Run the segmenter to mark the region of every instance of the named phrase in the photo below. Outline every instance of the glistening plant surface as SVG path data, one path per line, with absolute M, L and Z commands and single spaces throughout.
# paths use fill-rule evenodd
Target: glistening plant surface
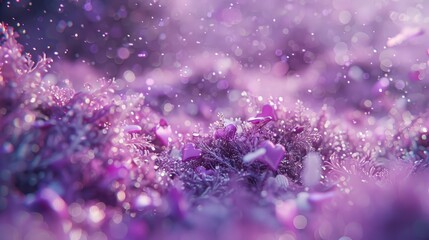
M 428 53 L 429 2 L 421 0 L 376 0 L 348 1 L 344 0 L 292 1 L 126 0 L 0 1 L 0 239 L 260 239 L 290 240 L 295 239 L 429 239 L 429 186 Z

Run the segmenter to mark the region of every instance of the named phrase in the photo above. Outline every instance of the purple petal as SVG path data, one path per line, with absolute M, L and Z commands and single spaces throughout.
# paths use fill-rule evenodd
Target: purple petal
M 168 122 L 163 118 L 161 118 L 159 122 L 159 125 L 163 127 L 167 127 L 168 126 Z
M 143 129 L 140 126 L 136 125 L 128 125 L 124 127 L 124 131 L 128 133 L 138 133 Z
M 230 124 L 223 128 L 221 128 L 216 130 L 214 135 L 215 139 L 223 139 L 225 140 L 233 138 L 235 136 L 237 129 L 235 125 L 234 124 Z
M 259 149 L 256 150 L 247 154 L 243 157 L 243 162 L 245 163 L 249 163 L 255 161 L 253 160 L 258 160 L 270 167 L 273 170 L 277 170 L 278 167 L 282 159 L 284 158 L 285 154 L 285 150 L 283 146 L 279 144 L 275 144 L 268 140 L 266 140 L 259 145 Z
M 267 123 L 273 119 L 270 117 L 252 117 L 248 119 L 248 122 L 255 124 L 260 124 L 260 123 L 264 124 Z
M 278 119 L 276 113 L 274 109 L 271 105 L 267 104 L 263 106 L 262 109 L 261 113 L 257 114 L 256 118 L 257 117 L 269 117 L 272 119 L 270 120 L 276 121 Z
M 157 139 L 160 141 L 163 146 L 168 146 L 170 140 L 172 136 L 172 132 L 171 128 L 164 119 L 161 119 L 159 123 L 156 127 L 155 132 Z
M 198 158 L 202 155 L 202 151 L 201 150 L 196 148 L 194 143 L 187 143 L 184 147 L 182 151 L 182 161 L 187 161 Z
M 271 105 L 266 104 L 266 105 L 263 106 L 261 110 L 261 113 L 257 114 L 256 117 L 252 117 L 248 119 L 248 122 L 250 122 L 254 124 L 260 124 L 260 123 L 264 124 L 270 121 L 275 121 L 278 119 L 274 109 Z
M 260 147 L 265 149 L 266 153 L 260 158 L 258 159 L 262 162 L 266 164 L 273 170 L 277 170 L 278 167 L 281 161 L 284 157 L 285 155 L 285 148 L 281 145 L 279 144 L 275 144 L 268 140 L 266 140 L 259 145 Z

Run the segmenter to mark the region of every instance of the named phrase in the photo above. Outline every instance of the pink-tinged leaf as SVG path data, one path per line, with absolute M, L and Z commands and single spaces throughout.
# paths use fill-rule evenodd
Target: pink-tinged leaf
M 202 152 L 200 149 L 196 148 L 195 144 L 191 143 L 187 143 L 182 150 L 182 161 L 188 161 L 201 157 L 202 153 Z

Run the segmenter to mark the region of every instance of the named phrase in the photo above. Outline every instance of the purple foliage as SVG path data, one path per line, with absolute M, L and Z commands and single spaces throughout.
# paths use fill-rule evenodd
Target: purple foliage
M 409 53 L 404 45 L 414 50 L 425 33 L 424 26 L 401 26 L 398 31 L 379 19 L 387 17 L 397 24 L 408 16 L 385 9 L 387 3 L 376 1 L 374 12 L 354 2 L 349 6 L 340 1 L 288 3 L 278 0 L 271 0 L 269 4 L 241 1 L 235 3 L 185 0 L 163 4 L 167 1 L 142 2 L 129 0 L 126 4 L 119 1 L 70 1 L 65 5 L 78 12 L 58 22 L 53 33 L 50 25 L 45 26 L 47 40 L 61 41 L 54 48 L 67 52 L 66 42 L 78 59 L 79 48 L 74 40 L 67 40 L 63 34 L 75 30 L 73 23 L 81 22 L 87 31 L 72 36 L 86 39 L 81 58 L 92 62 L 90 66 L 67 62 L 59 57 L 54 61 L 43 54 L 35 63 L 18 40 L 18 34 L 4 22 L 0 27 L 0 233 L 8 233 L 11 239 L 368 239 L 429 239 L 428 173 L 429 155 L 426 84 L 427 62 L 411 62 L 404 57 L 422 58 L 422 52 Z M 19 11 L 19 4 L 33 6 L 26 1 L 6 4 L 12 11 Z M 367 35 L 367 23 L 375 29 L 386 28 L 384 33 Z M 422 6 L 406 10 L 422 17 Z M 58 13 L 46 13 L 55 18 L 64 11 L 61 3 Z M 328 17 L 336 19 L 325 26 L 323 20 Z M 117 76 L 108 80 L 94 76 Z M 407 4 L 396 3 L 395 9 Z M 195 18 L 205 23 L 195 24 Z

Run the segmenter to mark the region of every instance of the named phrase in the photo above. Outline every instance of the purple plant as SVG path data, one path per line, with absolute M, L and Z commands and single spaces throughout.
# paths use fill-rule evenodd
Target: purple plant
M 130 188 L 130 196 L 133 189 L 160 188 L 167 184 L 156 178 L 153 164 L 155 152 L 164 147 L 155 142 L 156 134 L 153 130 L 155 115 L 142 105 L 144 97 L 140 94 L 119 96 L 115 94 L 112 83 L 106 83 L 99 89 L 75 93 L 71 85 L 60 87 L 43 79 L 44 67 L 50 63 L 50 59 L 42 58 L 35 66 L 31 61 L 29 56 L 22 56 L 20 51 L 21 47 L 16 41 L 14 31 L 1 24 L 4 41 L 1 48 L 2 76 L 2 84 L 0 90 L 2 94 L 2 111 L 1 126 L 4 133 L 1 138 L 2 148 L 0 154 L 2 161 L 2 185 L 6 191 L 11 193 L 10 200 L 15 196 L 24 199 L 30 199 L 44 191 L 53 192 L 59 200 L 68 203 L 79 201 L 99 201 L 111 206 L 120 206 L 124 202 L 123 208 L 131 208 L 130 204 L 124 201 L 133 201 L 122 194 L 123 190 Z M 138 131 L 129 131 L 130 124 L 140 124 L 135 126 L 141 126 Z M 26 207 L 39 208 L 36 202 Z M 7 208 L 7 204 L 2 205 L 2 209 Z
M 51 2 L 42 6 L 30 1 L 7 2 L 0 10 L 0 17 L 16 25 L 25 48 L 16 41 L 18 34 L 5 24 L 0 25 L 0 232 L 10 233 L 11 239 L 369 239 L 427 239 L 429 223 L 427 174 L 429 141 L 426 94 L 426 50 L 422 51 L 421 43 L 427 39 L 422 19 L 426 4 L 415 1 L 391 4 L 378 1 L 344 4 L 340 0 L 313 3 L 272 0 L 267 4 L 261 2 L 186 0 L 168 3 L 164 2 L 115 1 L 99 1 Z M 48 55 L 57 57 L 54 62 L 43 54 L 35 63 L 27 52 L 41 51 L 34 37 L 43 32 L 42 45 L 49 44 Z M 14 18 L 19 10 L 44 12 L 32 26 L 26 17 Z M 110 81 L 97 76 L 116 76 Z M 82 61 L 70 63 L 64 57 Z M 64 8 L 75 11 L 66 15 Z

